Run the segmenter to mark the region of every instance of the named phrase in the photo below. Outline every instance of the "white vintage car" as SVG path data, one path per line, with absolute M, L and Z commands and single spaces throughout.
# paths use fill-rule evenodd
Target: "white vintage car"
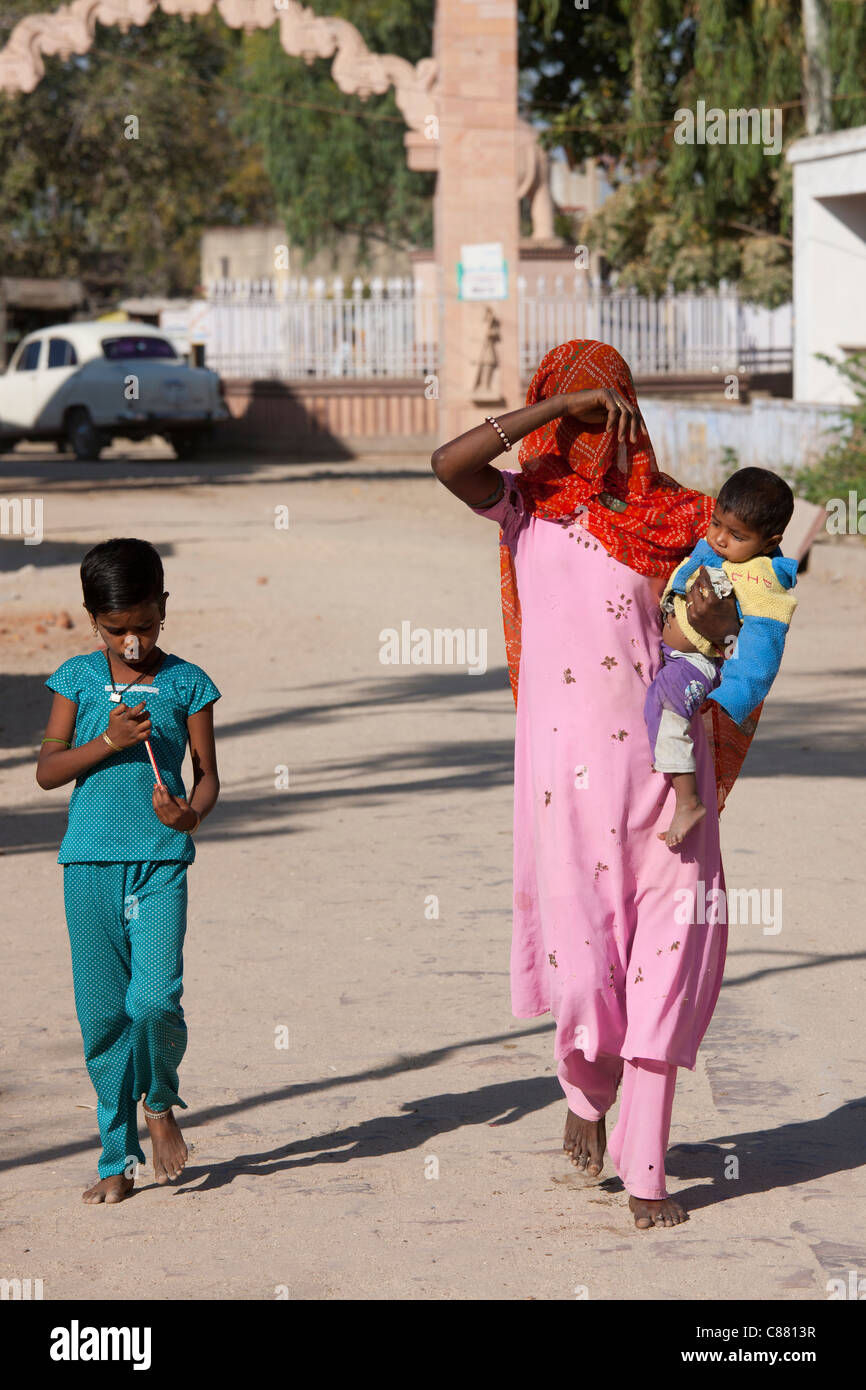
M 218 421 L 228 418 L 220 380 L 213 370 L 188 366 L 162 331 L 143 322 L 68 322 L 40 329 L 22 339 L 0 381 L 0 449 L 10 449 L 20 440 L 53 440 L 62 448 L 67 441 L 78 459 L 91 460 L 116 436 L 135 440 L 163 434 L 181 458 L 191 458 Z

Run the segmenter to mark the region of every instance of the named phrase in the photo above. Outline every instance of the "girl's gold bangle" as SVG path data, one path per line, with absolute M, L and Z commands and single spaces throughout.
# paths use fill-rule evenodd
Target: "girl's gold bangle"
M 121 747 L 117 745 L 111 740 L 106 732 L 103 732 L 102 737 L 110 747 L 116 751 L 124 751 Z

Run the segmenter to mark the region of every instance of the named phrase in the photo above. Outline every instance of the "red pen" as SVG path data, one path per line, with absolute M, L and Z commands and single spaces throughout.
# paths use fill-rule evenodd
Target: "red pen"
M 149 739 L 145 739 L 145 747 L 151 762 L 157 783 L 160 786 L 164 786 L 157 766 Z
M 137 660 L 139 655 L 139 643 L 137 638 L 134 634 L 130 634 L 124 643 L 124 658 L 128 660 Z M 157 785 L 165 786 L 160 775 L 149 739 L 145 739 L 145 747 L 153 769 Z

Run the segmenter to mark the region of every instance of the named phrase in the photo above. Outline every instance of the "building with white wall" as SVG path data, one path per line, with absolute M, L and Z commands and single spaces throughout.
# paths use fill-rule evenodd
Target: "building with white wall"
M 788 149 L 787 158 L 793 167 L 794 281 L 794 399 L 801 402 L 850 404 L 855 399 L 846 382 L 834 369 L 816 358 L 815 353 L 826 353 L 836 361 L 857 350 L 866 350 L 866 126 L 800 139 Z
M 360 236 L 348 232 L 340 237 L 335 251 L 322 250 L 314 254 L 305 266 L 299 247 L 290 245 L 284 228 L 275 224 L 232 227 L 213 227 L 205 229 L 201 237 L 201 282 L 204 286 L 213 281 L 278 279 L 282 276 L 304 276 L 311 280 L 317 276 L 331 277 L 338 275 L 349 281 L 360 271 Z M 407 276 L 411 274 L 410 254 L 406 251 L 399 251 L 372 239 L 368 251 L 369 259 L 361 273 L 368 276 Z

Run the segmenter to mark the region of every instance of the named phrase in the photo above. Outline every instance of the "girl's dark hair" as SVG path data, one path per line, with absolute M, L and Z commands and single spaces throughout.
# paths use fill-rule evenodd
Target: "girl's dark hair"
M 730 511 L 748 527 L 764 537 L 782 534 L 791 518 L 794 508 L 794 496 L 791 489 L 783 479 L 769 470 L 756 467 L 748 467 L 737 471 L 726 480 L 718 494 L 717 503 L 722 510 Z
M 149 542 L 132 538 L 114 538 L 94 546 L 84 557 L 80 569 L 84 601 L 87 610 L 96 615 L 105 612 L 123 612 L 145 602 L 159 601 L 164 591 L 164 577 L 162 561 L 157 551 Z

